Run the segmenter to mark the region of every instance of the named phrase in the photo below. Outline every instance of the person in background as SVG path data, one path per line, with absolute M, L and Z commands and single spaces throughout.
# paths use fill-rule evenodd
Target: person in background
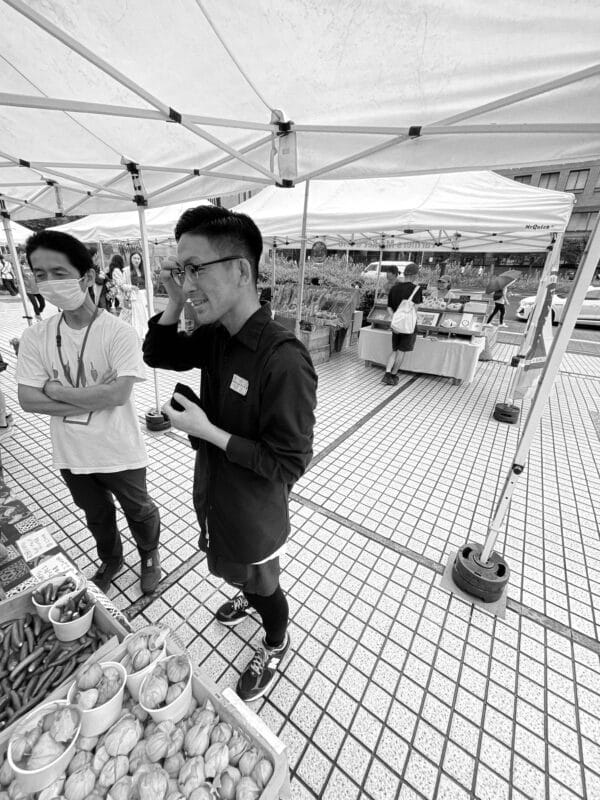
M 493 294 L 494 308 L 487 321 L 489 325 L 495 316 L 499 312 L 500 318 L 499 327 L 505 327 L 504 318 L 505 318 L 506 306 L 508 303 L 508 284 L 501 289 L 497 289 Z
M 105 593 L 123 566 L 123 552 L 113 495 L 120 504 L 141 556 L 141 590 L 148 595 L 158 588 L 161 572 L 159 554 L 160 516 L 146 488 L 147 455 L 132 394 L 134 384 L 146 379 L 138 338 L 132 328 L 94 304 L 87 289 L 94 284 L 95 273 L 91 255 L 83 243 L 68 234 L 55 231 L 42 231 L 30 237 L 26 245 L 27 258 L 39 288 L 47 301 L 62 311 L 23 332 L 19 346 L 17 369 L 18 399 L 24 411 L 49 417 L 54 467 L 59 469 L 76 505 L 84 511 L 88 527 L 95 539 L 100 563 L 92 581 Z
M 386 370 L 381 382 L 387 385 L 397 385 L 399 381 L 397 373 L 401 365 L 405 352 L 413 351 L 416 341 L 417 332 L 415 327 L 414 332 L 409 334 L 392 332 L 392 352 L 386 365 Z M 411 281 L 418 275 L 418 268 L 416 264 L 408 264 L 405 269 L 403 281 L 392 286 L 388 296 L 388 312 L 391 318 L 402 301 L 410 298 L 414 290 L 418 289 L 413 297 L 413 304 L 418 305 L 423 302 L 422 288 Z
M 114 254 L 111 258 L 106 276 L 107 290 L 107 306 L 111 312 L 117 314 L 123 300 L 122 287 L 125 282 L 124 270 L 125 268 L 123 257 L 119 254 Z
M 45 308 L 45 299 L 39 292 L 35 279 L 25 260 L 22 265 L 23 275 L 23 279 L 27 296 L 32 305 L 34 310 L 35 317 L 39 322 L 41 319 L 41 315 Z
M 142 290 L 145 289 L 145 282 L 144 269 L 142 255 L 137 251 L 133 251 L 129 257 L 129 265 L 131 276 L 130 281 L 132 285 L 137 287 Z
M 237 694 L 247 702 L 261 697 L 274 682 L 279 665 L 290 647 L 288 602 L 279 582 L 281 556 L 290 531 L 288 502 L 292 485 L 304 474 L 312 456 L 317 377 L 305 346 L 289 331 L 271 318 L 269 306 L 258 301 L 257 276 L 262 248 L 262 235 L 250 217 L 219 207 L 201 206 L 185 211 L 176 225 L 177 261 L 165 262 L 160 276 L 169 298 L 165 311 L 151 319 L 144 345 L 144 361 L 154 368 L 184 371 L 198 367 L 202 370 L 199 405 L 176 392 L 173 397 L 181 410 L 168 403 L 163 409 L 174 427 L 193 436 L 197 451 L 194 479 L 194 503 L 201 529 L 199 548 L 207 553 L 208 569 L 242 593 L 216 611 L 217 620 L 227 626 L 235 626 L 253 610 L 259 613 L 266 635 L 237 683 Z M 178 333 L 177 324 L 186 301 L 192 305 L 199 325 L 192 334 Z
M 386 269 L 385 276 L 385 280 L 379 291 L 381 295 L 381 297 L 388 296 L 391 289 L 398 281 L 398 277 L 399 273 L 397 266 L 392 265 Z
M 12 414 L 7 411 L 5 397 L 1 389 L 0 390 L 0 439 L 7 437 L 12 433 Z M 0 372 L 4 372 L 7 368 L 7 364 L 0 353 Z
M 10 296 L 16 296 L 18 292 L 15 282 L 15 277 L 12 265 L 9 259 L 5 258 L 0 254 L 0 278 L 5 289 L 9 292 Z

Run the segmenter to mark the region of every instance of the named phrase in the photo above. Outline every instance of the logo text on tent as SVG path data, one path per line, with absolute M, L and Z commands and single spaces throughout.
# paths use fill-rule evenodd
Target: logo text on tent
M 526 224 L 525 227 L 527 229 L 536 230 L 547 229 L 551 228 L 549 224 Z

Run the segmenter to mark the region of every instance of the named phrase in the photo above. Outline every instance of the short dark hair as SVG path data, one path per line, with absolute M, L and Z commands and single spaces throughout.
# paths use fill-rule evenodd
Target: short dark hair
M 404 272 L 404 276 L 412 276 L 417 275 L 419 270 L 417 265 L 413 262 L 411 262 L 406 265 Z
M 258 267 L 260 260 L 263 246 L 261 233 L 252 219 L 246 215 L 220 207 L 208 205 L 202 205 L 194 208 L 187 209 L 181 216 L 177 223 L 174 233 L 177 241 L 186 233 L 203 236 L 220 246 L 231 248 L 248 259 L 251 265 L 253 278 L 255 283 L 258 275 Z
M 66 256 L 71 265 L 83 276 L 89 270 L 94 268 L 92 257 L 87 247 L 80 241 L 71 235 L 57 231 L 44 230 L 34 234 L 26 241 L 26 255 L 29 266 L 31 267 L 30 257 L 35 250 L 42 248 L 61 253 Z
M 399 273 L 398 269 L 396 265 L 389 266 L 386 270 L 388 274 L 391 274 L 397 277 Z

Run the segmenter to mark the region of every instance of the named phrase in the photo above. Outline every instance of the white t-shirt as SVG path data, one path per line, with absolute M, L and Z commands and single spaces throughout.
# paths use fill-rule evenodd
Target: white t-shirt
M 87 413 L 80 417 L 73 417 L 51 416 L 50 421 L 54 467 L 61 469 L 68 469 L 77 474 L 117 472 L 147 466 L 148 460 L 132 394 L 124 405 Z M 82 377 L 80 387 L 95 385 L 108 369 L 116 369 L 118 377 L 128 376 L 140 381 L 146 380 L 140 343 L 136 332 L 128 325 L 106 311 L 101 311 L 91 326 L 84 352 Z M 64 373 L 56 343 L 56 334 L 60 313 L 24 331 L 20 341 L 17 369 L 17 383 L 42 389 L 49 378 L 59 379 L 66 387 L 72 385 Z M 62 360 L 74 384 L 76 380 L 78 355 L 87 329 L 74 330 L 63 321 L 60 327 Z

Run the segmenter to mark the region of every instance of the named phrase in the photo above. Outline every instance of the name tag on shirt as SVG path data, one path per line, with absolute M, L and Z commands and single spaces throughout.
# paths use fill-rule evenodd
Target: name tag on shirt
M 248 391 L 249 385 L 248 380 L 245 379 L 235 374 L 234 374 L 230 385 L 230 389 L 234 391 L 243 396 L 246 396 Z

